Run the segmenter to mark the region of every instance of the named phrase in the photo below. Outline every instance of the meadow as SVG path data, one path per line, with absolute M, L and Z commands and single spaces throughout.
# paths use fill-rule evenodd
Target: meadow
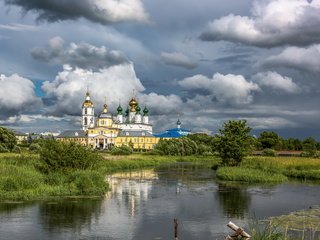
M 222 180 L 232 181 L 255 182 L 281 182 L 290 180 L 292 178 L 306 180 L 320 180 L 320 159 L 316 158 L 298 157 L 270 157 L 254 156 L 250 156 L 245 158 L 243 162 L 237 167 L 220 167 L 217 171 L 217 177 Z

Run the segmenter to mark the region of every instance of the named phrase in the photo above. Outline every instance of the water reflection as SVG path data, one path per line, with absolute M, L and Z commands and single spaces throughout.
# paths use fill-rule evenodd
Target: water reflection
M 107 180 L 112 190 L 106 195 L 107 200 L 116 200 L 118 204 L 124 204 L 128 211 L 128 216 L 134 217 L 140 204 L 148 201 L 149 192 L 152 189 L 153 181 L 158 179 L 158 174 L 151 170 L 146 170 L 142 171 L 134 171 L 119 173 L 114 174 L 108 177 Z
M 299 209 L 303 209 L 319 203 L 320 195 L 320 186 L 298 183 L 287 183 L 274 186 L 252 186 L 238 185 L 222 182 L 215 182 L 214 171 L 198 166 L 186 163 L 160 167 L 154 170 L 128 172 L 114 175 L 107 177 L 112 189 L 103 199 L 62 199 L 58 201 L 40 201 L 24 205 L 11 205 L 0 203 L 0 240 L 5 239 L 23 240 L 28 239 L 99 239 L 114 240 L 173 239 L 173 218 L 179 218 L 179 239 L 192 240 L 223 239 L 229 232 L 226 225 L 230 220 L 241 226 L 245 226 L 249 218 L 254 215 L 259 219 L 288 213 Z
M 224 183 L 219 183 L 218 186 L 217 197 L 225 215 L 230 218 L 244 218 L 248 212 L 249 207 L 251 202 L 251 195 L 248 193 L 246 188 L 240 186 L 240 185 Z
M 18 211 L 20 209 L 27 208 L 25 207 L 31 206 L 35 203 L 33 202 L 0 202 L 0 213 L 9 214 L 15 214 L 15 211 Z
M 57 229 L 75 229 L 73 230 L 81 229 L 85 225 L 90 227 L 93 221 L 98 219 L 101 213 L 101 207 L 102 199 L 66 199 L 55 202 L 44 202 L 39 205 L 39 218 L 40 222 L 44 227 L 50 231 L 54 231 Z

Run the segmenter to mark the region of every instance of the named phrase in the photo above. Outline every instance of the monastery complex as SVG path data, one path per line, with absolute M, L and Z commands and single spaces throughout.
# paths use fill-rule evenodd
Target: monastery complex
M 167 130 L 166 132 L 158 134 L 153 134 L 153 128 L 149 121 L 149 110 L 147 107 L 141 108 L 137 100 L 133 97 L 129 102 L 125 112 L 120 104 L 119 104 L 116 115 L 109 113 L 107 103 L 105 102 L 103 109 L 99 115 L 95 115 L 95 108 L 90 96 L 89 92 L 86 93 L 85 100 L 82 105 L 82 114 L 81 123 L 82 129 L 65 131 L 60 134 L 57 138 L 57 140 L 64 141 L 73 141 L 92 148 L 95 149 L 110 149 L 114 146 L 120 147 L 124 145 L 129 146 L 136 150 L 149 150 L 153 149 L 160 139 L 164 139 L 175 138 L 187 135 L 191 132 L 185 129 L 181 129 L 181 122 L 177 120 L 177 128 Z

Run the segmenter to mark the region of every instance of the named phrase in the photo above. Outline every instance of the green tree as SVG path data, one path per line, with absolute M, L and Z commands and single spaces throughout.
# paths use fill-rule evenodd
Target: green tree
M 303 151 L 307 153 L 307 155 L 311 156 L 315 155 L 315 154 L 317 150 L 317 143 L 315 139 L 310 137 L 308 138 L 306 138 L 302 143 L 303 147 Z
M 0 149 L 2 149 L 12 151 L 15 146 L 17 143 L 17 141 L 14 133 L 6 128 L 0 127 Z
M 261 133 L 258 139 L 263 150 L 264 149 L 275 149 L 280 143 L 280 138 L 277 133 L 273 132 L 267 132 L 265 131 Z
M 97 153 L 85 147 L 73 142 L 61 142 L 53 140 L 44 140 L 40 152 L 40 158 L 44 163 L 46 167 L 44 170 L 48 171 L 55 170 L 60 170 L 77 169 L 82 170 L 89 169 L 95 167 L 97 163 L 101 158 Z
M 219 154 L 222 159 L 224 165 L 228 165 L 233 166 L 239 165 L 245 155 L 246 156 L 250 151 L 252 146 L 253 141 L 252 136 L 249 135 L 251 128 L 247 124 L 246 120 L 231 120 L 224 123 L 223 128 L 219 130 L 220 134 L 216 136 L 217 140 L 217 149 Z

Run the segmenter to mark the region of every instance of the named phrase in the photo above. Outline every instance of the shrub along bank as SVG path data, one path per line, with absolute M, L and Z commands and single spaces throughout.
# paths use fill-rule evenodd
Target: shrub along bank
M 104 175 L 100 172 L 96 170 L 97 162 L 102 159 L 100 156 L 88 149 L 73 143 L 63 143 L 55 141 L 48 141 L 43 144 L 40 152 L 40 156 L 35 154 L 24 154 L 20 155 L 14 154 L 0 154 L 0 199 L 20 199 L 25 200 L 42 198 L 60 196 L 84 195 L 99 196 L 103 195 L 106 191 L 108 186 L 104 179 Z
M 21 154 L 5 153 L 0 154 L 0 200 L 27 200 L 66 196 L 103 196 L 108 189 L 108 185 L 105 180 L 105 175 L 113 172 L 134 169 L 138 169 L 158 166 L 165 163 L 186 162 L 196 162 L 203 165 L 205 164 L 209 167 L 218 163 L 218 159 L 213 157 L 175 156 L 170 157 L 166 156 L 155 156 L 144 154 L 135 154 L 128 156 L 114 156 L 95 152 L 74 143 L 64 143 L 56 141 L 45 141 L 41 147 L 40 154 L 25 153 Z

